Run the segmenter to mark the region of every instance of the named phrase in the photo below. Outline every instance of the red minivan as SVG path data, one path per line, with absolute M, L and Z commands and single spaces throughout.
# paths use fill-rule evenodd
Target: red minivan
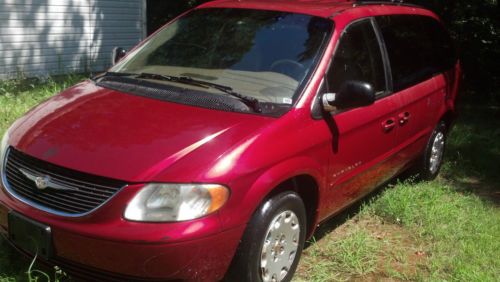
M 117 62 L 109 71 L 71 87 L 36 107 L 14 123 L 1 141 L 0 233 L 20 251 L 61 267 L 75 277 L 95 281 L 169 280 L 290 281 L 298 264 L 304 244 L 318 225 L 401 172 L 415 166 L 424 180 L 437 176 L 442 160 L 446 135 L 455 115 L 455 105 L 460 69 L 451 40 L 436 15 L 428 10 L 407 4 L 348 1 L 221 0 L 207 3 L 184 14 L 166 25 L 121 58 L 123 51 L 113 53 Z

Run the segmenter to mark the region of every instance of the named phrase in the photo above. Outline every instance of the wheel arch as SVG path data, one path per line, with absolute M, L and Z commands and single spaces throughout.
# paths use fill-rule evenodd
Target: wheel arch
M 248 192 L 244 201 L 254 198 L 254 204 L 252 214 L 268 199 L 280 193 L 287 191 L 292 191 L 297 193 L 303 201 L 306 209 L 307 223 L 306 229 L 307 231 L 306 238 L 312 236 L 316 226 L 321 190 L 321 179 L 323 179 L 323 175 L 320 171 L 320 165 L 314 161 L 308 158 L 297 158 L 279 164 L 268 170 L 260 176 Z M 255 202 L 255 195 L 260 195 Z
M 319 202 L 319 186 L 315 178 L 310 175 L 306 174 L 300 174 L 285 180 L 275 187 L 264 199 L 265 200 L 274 196 L 280 193 L 288 191 L 292 191 L 298 194 L 302 200 L 304 204 L 306 211 L 307 224 L 306 229 L 307 231 L 306 238 L 310 238 L 313 234 L 316 226 L 318 212 Z

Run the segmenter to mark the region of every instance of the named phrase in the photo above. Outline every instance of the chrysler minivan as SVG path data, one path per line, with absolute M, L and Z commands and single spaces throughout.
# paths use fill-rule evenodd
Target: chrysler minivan
M 297 267 L 305 240 L 312 236 L 317 226 L 400 173 L 414 167 L 422 179 L 435 178 L 441 166 L 446 137 L 455 115 L 455 100 L 461 71 L 450 37 L 435 14 L 428 10 L 405 3 L 344 1 L 221 0 L 206 3 L 176 18 L 130 51 L 116 50 L 113 59 L 116 63 L 108 71 L 76 85 L 40 104 L 14 123 L 2 138 L 1 149 L 0 233 L 19 250 L 44 262 L 61 267 L 75 277 L 90 281 L 177 280 L 212 281 L 290 281 Z

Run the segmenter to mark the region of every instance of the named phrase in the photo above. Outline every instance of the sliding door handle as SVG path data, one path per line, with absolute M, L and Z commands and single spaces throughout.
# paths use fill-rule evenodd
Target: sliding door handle
M 412 115 L 408 112 L 403 112 L 405 113 L 401 113 L 397 116 L 399 117 L 399 121 L 400 125 L 403 125 L 408 122 L 411 116 Z

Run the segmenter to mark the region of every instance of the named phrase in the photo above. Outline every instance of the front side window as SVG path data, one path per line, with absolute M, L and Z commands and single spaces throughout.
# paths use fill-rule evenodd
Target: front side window
M 343 82 L 350 80 L 355 80 L 370 83 L 378 95 L 382 94 L 386 89 L 384 68 L 381 50 L 377 38 L 370 20 L 364 20 L 352 24 L 345 30 L 341 38 L 332 62 L 331 68 L 327 77 L 329 92 L 337 92 Z
M 298 97 L 301 87 L 313 70 L 322 53 L 323 48 L 333 28 L 333 21 L 326 19 L 307 15 L 284 12 L 237 9 L 202 9 L 193 11 L 167 26 L 113 67 L 110 71 L 137 74 L 144 73 L 188 78 L 230 87 L 234 92 L 257 99 L 260 103 L 270 103 L 290 106 Z M 207 87 L 206 91 L 219 95 L 225 96 L 216 90 Z

